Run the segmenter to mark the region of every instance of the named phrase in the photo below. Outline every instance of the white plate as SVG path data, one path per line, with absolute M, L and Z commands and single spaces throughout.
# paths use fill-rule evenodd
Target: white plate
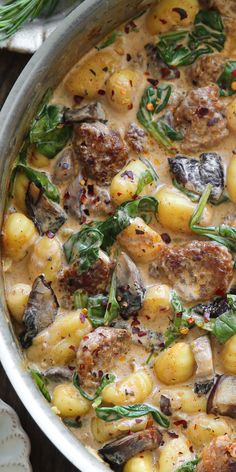
M 0 472 L 33 472 L 29 461 L 30 447 L 29 439 L 21 426 L 17 415 L 13 409 L 1 400 L 0 401 Z
M 75 7 L 84 0 L 61 0 L 56 10 L 54 15 L 47 18 L 42 18 L 36 19 L 32 22 L 28 23 L 13 36 L 7 40 L 0 43 L 0 48 L 6 48 L 10 50 L 27 53 L 33 53 L 41 46 L 43 42 L 56 27 L 61 20 L 75 8 Z M 5 3 L 5 0 L 0 0 L 0 5 Z

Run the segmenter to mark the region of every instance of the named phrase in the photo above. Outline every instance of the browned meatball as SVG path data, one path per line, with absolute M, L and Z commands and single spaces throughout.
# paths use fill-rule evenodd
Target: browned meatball
M 109 184 L 114 176 L 118 173 L 125 164 L 127 160 L 128 156 L 126 145 L 118 130 L 110 130 L 105 124 L 98 122 L 93 123 L 84 123 L 79 126 L 75 127 L 75 135 L 74 144 L 77 155 L 80 162 L 83 166 L 86 176 L 91 178 L 100 184 Z
M 227 61 L 227 59 L 221 55 L 216 53 L 217 54 L 210 54 L 202 56 L 191 66 L 189 71 L 191 80 L 193 84 L 202 87 L 209 85 L 211 83 L 216 83 L 217 80 L 222 72 Z
M 181 146 L 182 150 L 193 152 L 210 147 L 218 143 L 229 134 L 227 124 L 227 120 L 225 116 L 226 108 L 224 101 L 219 98 L 219 90 L 217 85 L 209 85 L 209 86 L 196 89 L 190 91 L 180 104 L 174 111 L 174 117 L 176 125 L 182 129 L 184 136 Z
M 91 333 L 84 337 L 80 345 L 77 353 L 78 371 L 81 383 L 87 387 L 95 386 L 100 381 L 101 377 L 104 373 L 110 372 L 113 364 L 115 365 L 119 360 L 119 356 L 125 354 L 129 349 L 130 333 L 125 329 L 119 329 L 107 327 L 99 327 Z
M 72 294 L 78 289 L 82 288 L 90 294 L 95 294 L 100 293 L 106 291 L 114 264 L 113 263 L 106 254 L 100 251 L 100 257 L 94 264 L 89 271 L 78 274 L 77 267 L 77 263 L 72 264 L 64 269 L 59 276 L 59 284 L 60 288 L 70 294 Z
M 127 130 L 125 138 L 130 148 L 134 151 L 138 153 L 143 152 L 145 147 L 146 135 L 145 131 L 134 123 L 130 123 L 130 124 Z
M 202 453 L 201 460 L 197 466 L 196 472 L 236 472 L 236 439 L 230 439 L 227 434 L 223 436 L 220 436 L 213 440 L 209 445 L 204 448 Z
M 227 248 L 210 241 L 194 241 L 183 245 L 169 246 L 165 246 L 158 262 L 151 263 L 151 274 L 155 277 L 155 270 L 158 277 L 159 269 L 163 270 L 168 279 L 173 286 L 184 300 L 189 301 L 194 301 L 210 299 L 216 295 L 221 295 L 225 294 L 233 277 L 233 260 L 231 255 Z

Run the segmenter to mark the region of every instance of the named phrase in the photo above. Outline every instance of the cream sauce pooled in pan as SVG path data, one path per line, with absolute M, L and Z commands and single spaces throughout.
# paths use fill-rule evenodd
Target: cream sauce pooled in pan
M 12 172 L 9 201 L 2 230 L 3 262 L 7 303 L 25 355 L 25 365 L 53 410 L 81 441 L 116 471 L 133 472 L 227 472 L 236 470 L 236 293 L 234 269 L 236 246 L 236 151 L 235 142 L 236 120 L 236 85 L 235 2 L 184 0 L 162 0 L 147 11 L 118 28 L 88 53 L 69 73 L 55 91 L 48 91 L 33 121 Z

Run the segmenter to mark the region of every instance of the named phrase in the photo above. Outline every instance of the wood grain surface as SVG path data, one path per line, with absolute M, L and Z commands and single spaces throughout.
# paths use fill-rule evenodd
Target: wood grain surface
M 0 398 L 13 407 L 17 413 L 24 429 L 30 438 L 31 446 L 31 461 L 33 472 L 79 472 L 51 443 L 39 428 L 29 414 L 16 394 L 7 377 L 1 365 L 0 366 Z M 29 60 L 30 56 L 16 53 L 11 53 L 0 49 L 0 106 L 1 108 L 9 92 L 21 71 Z

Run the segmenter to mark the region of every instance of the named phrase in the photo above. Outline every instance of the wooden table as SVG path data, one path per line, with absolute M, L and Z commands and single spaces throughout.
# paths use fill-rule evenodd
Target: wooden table
M 78 471 L 52 444 L 46 437 L 36 424 L 29 414 L 16 394 L 7 377 L 3 369 L 0 364 L 0 398 L 13 407 L 20 419 L 22 425 L 29 437 L 31 442 L 31 461 L 33 472 L 74 472 Z M 8 51 L 0 51 L 0 107 L 2 106 L 10 90 L 21 71 L 29 60 L 30 56 L 7 52 Z

